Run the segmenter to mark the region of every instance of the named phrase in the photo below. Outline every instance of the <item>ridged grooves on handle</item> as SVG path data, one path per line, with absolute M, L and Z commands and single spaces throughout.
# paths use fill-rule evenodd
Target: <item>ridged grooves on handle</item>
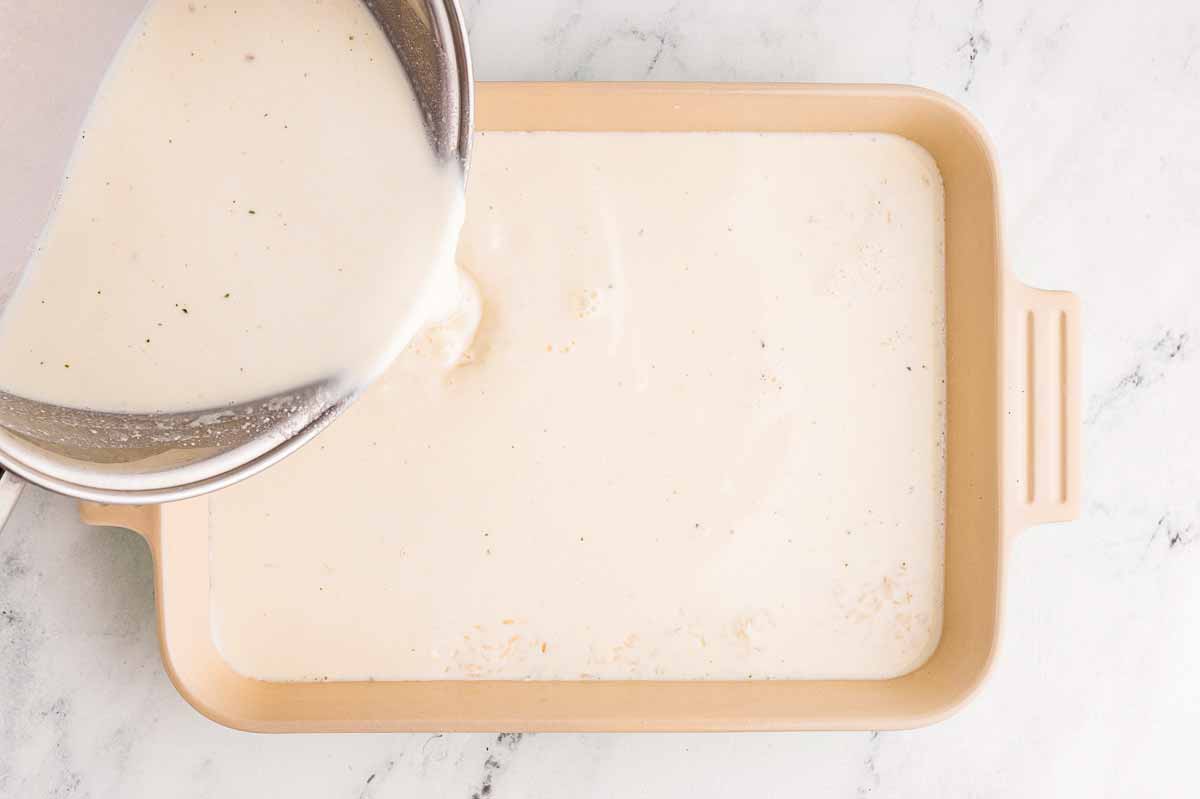
M 1022 287 L 1018 294 L 1020 300 L 1017 312 L 1022 315 L 1024 368 L 1023 373 L 1025 409 L 1023 493 L 1021 497 L 1022 516 L 1028 525 L 1077 519 L 1080 503 L 1080 347 L 1079 302 L 1077 296 L 1064 292 L 1044 291 Z
M 1033 311 L 1026 311 L 1026 336 L 1027 366 L 1026 379 L 1027 417 L 1026 433 L 1026 505 L 1032 505 L 1036 499 L 1036 480 L 1037 476 L 1036 459 L 1036 425 L 1032 422 L 1036 417 L 1036 368 L 1037 364 L 1036 351 L 1036 338 L 1035 317 Z

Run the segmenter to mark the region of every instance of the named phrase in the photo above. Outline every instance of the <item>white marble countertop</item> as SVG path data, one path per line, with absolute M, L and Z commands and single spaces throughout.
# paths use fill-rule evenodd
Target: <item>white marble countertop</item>
M 479 79 L 611 79 L 896 82 L 928 86 L 964 102 L 990 130 L 1004 181 L 1005 230 L 1011 267 L 1027 283 L 1080 292 L 1085 311 L 1085 509 L 1080 522 L 1031 530 L 1011 550 L 1002 651 L 991 679 L 976 700 L 954 718 L 928 729 L 884 734 L 260 736 L 228 731 L 200 717 L 171 688 L 158 657 L 148 551 L 131 532 L 84 528 L 72 502 L 29 489 L 0 538 L 0 797 L 350 797 L 785 796 L 1061 796 L 1195 795 L 1194 735 L 1200 720 L 1200 312 L 1200 9 L 1194 2 L 952 2 L 945 0 L 723 3 L 712 0 L 466 0 Z

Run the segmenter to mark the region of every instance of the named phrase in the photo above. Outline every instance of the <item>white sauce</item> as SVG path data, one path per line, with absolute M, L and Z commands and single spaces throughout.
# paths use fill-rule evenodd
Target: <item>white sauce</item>
M 313 381 L 336 378 L 358 385 L 386 366 L 427 318 L 431 282 L 452 267 L 453 248 L 462 219 L 461 174 L 436 162 L 425 137 L 423 117 L 399 61 L 361 0 L 153 0 L 115 60 L 85 124 L 59 198 L 24 280 L 0 320 L 0 389 L 34 399 L 95 410 L 143 412 L 202 409 L 263 397 Z
M 296 457 L 211 499 L 212 610 L 216 643 L 234 669 L 262 679 L 885 678 L 911 671 L 932 654 L 941 629 L 945 482 L 945 336 L 942 184 L 935 163 L 923 149 L 897 136 L 861 134 L 662 134 L 490 133 L 478 136 L 459 260 L 481 286 L 483 323 L 458 366 L 447 369 L 468 341 L 480 308 L 470 303 L 445 325 L 430 329 L 350 411 Z

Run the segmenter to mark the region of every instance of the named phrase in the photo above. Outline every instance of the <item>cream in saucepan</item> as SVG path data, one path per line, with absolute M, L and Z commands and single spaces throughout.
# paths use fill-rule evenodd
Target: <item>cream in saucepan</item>
M 426 319 L 432 282 L 453 270 L 453 252 L 462 216 L 461 171 L 436 161 L 426 140 L 423 115 L 396 56 L 362 0 L 153 0 L 116 58 L 87 119 L 54 208 L 24 279 L 0 319 L 0 389 L 36 400 L 103 411 L 140 412 L 195 410 L 259 398 L 310 382 L 336 379 L 359 385 L 385 366 Z

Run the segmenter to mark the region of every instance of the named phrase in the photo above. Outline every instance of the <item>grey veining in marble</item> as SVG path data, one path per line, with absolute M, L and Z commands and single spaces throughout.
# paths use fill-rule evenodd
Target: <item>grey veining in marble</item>
M 990 132 L 1002 171 L 1007 253 L 1014 272 L 1033 285 L 1076 290 L 1083 298 L 1085 346 L 1085 510 L 1079 523 L 1034 529 L 1014 543 L 1008 568 L 1004 643 L 992 678 L 975 701 L 956 717 L 931 729 L 885 734 L 253 736 L 218 728 L 185 706 L 163 675 L 156 648 L 149 558 L 143 543 L 130 533 L 82 528 L 70 502 L 30 489 L 0 539 L 0 797 L 471 797 L 668 796 L 1021 797 L 1195 795 L 1194 738 L 1200 718 L 1200 342 L 1200 4 L 1184 2 L 774 0 L 745 4 L 699 0 L 467 0 L 478 78 L 916 82 L 966 103 Z

